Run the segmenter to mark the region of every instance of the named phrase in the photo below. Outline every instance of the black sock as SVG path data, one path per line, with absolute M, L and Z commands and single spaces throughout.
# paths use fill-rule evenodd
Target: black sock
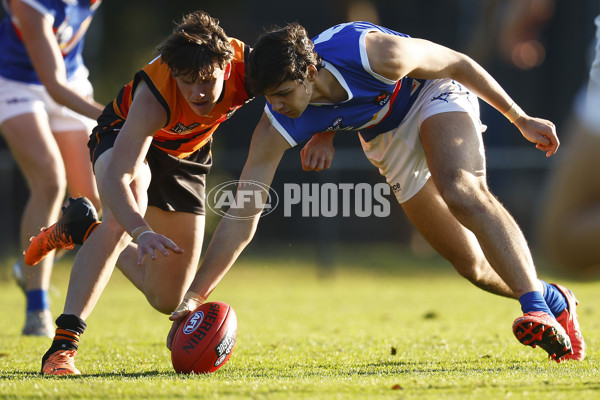
M 68 315 L 62 314 L 57 318 L 56 323 L 57 327 L 54 339 L 50 348 L 44 355 L 42 359 L 42 368 L 43 365 L 50 355 L 59 350 L 77 350 L 78 348 L 79 336 L 84 333 L 87 326 L 86 322 L 74 315 Z

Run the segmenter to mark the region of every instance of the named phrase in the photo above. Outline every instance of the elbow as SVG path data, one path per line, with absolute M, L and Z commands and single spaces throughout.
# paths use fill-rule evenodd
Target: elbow
M 464 83 L 469 81 L 475 77 L 481 76 L 481 68 L 478 63 L 466 55 L 461 53 L 455 52 L 456 58 L 453 63 L 451 63 L 449 74 L 451 78 L 459 82 Z

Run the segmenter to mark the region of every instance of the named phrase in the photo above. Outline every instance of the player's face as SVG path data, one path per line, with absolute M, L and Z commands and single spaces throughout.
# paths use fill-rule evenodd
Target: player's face
M 296 118 L 300 117 L 309 104 L 311 96 L 309 87 L 311 83 L 306 81 L 300 82 L 289 80 L 284 82 L 280 85 L 265 92 L 265 98 L 271 105 L 274 111 L 292 118 Z
M 224 86 L 224 81 L 229 77 L 230 66 L 228 65 L 225 69 L 221 69 L 216 62 L 214 68 L 212 75 L 207 77 L 192 80 L 188 77 L 183 76 L 175 77 L 178 88 L 195 114 L 202 116 L 208 116 L 220 97 Z

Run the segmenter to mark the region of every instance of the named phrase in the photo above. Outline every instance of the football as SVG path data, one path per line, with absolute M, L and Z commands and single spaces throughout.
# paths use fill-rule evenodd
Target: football
M 235 343 L 237 330 L 237 322 L 236 315 L 232 307 L 222 302 L 207 302 L 200 306 L 188 315 L 178 328 L 172 342 L 171 355 L 173 367 L 177 373 L 191 373 L 202 374 L 215 372 L 230 359 Z

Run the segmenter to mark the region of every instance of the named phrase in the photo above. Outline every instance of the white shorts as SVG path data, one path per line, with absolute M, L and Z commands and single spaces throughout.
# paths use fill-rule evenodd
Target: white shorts
M 50 127 L 53 132 L 74 131 L 84 130 L 90 132 L 96 125 L 96 121 L 91 119 L 55 102 L 51 97 L 44 86 L 39 84 L 30 84 L 7 79 L 0 76 L 0 125 L 10 119 L 20 115 L 32 113 L 39 113 L 47 115 Z M 82 69 L 75 74 L 73 78 L 68 81 L 68 86 L 85 97 L 93 98 L 93 88 L 87 77 L 87 69 Z
M 377 167 L 393 190 L 398 202 L 402 204 L 417 194 L 431 176 L 420 138 L 420 126 L 428 117 L 445 112 L 465 112 L 470 115 L 476 128 L 483 132 L 486 127 L 482 125 L 479 119 L 479 105 L 477 96 L 468 90 L 462 85 L 450 79 L 428 80 L 401 124 L 395 129 L 377 136 L 367 143 L 359 136 L 365 154 L 371 163 Z

